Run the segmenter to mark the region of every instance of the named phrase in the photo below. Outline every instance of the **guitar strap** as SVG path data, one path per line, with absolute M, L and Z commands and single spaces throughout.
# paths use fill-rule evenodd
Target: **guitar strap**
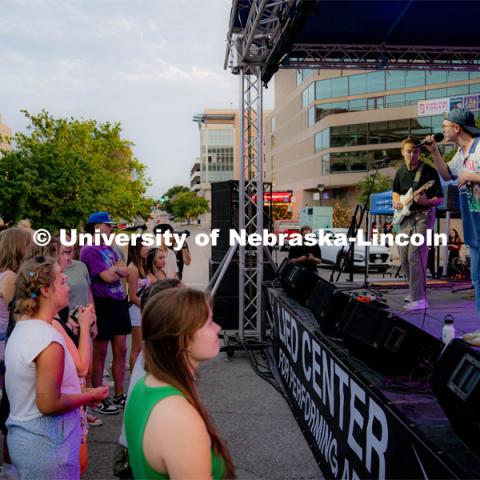
M 414 180 L 412 186 L 412 192 L 415 192 L 419 187 L 420 179 L 423 169 L 424 164 L 422 162 L 415 175 Z

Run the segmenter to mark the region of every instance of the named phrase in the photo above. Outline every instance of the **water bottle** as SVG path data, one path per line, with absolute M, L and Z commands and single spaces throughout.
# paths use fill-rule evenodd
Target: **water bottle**
M 445 345 L 446 345 L 455 338 L 455 328 L 453 322 L 454 322 L 454 318 L 450 315 L 446 315 L 444 318 L 444 324 L 442 330 L 442 340 Z

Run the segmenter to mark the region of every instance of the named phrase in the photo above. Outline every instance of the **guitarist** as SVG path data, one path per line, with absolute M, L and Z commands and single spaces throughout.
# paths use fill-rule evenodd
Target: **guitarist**
M 475 123 L 475 116 L 471 111 L 464 109 L 453 109 L 447 115 L 443 122 L 443 131 L 446 142 L 452 142 L 456 144 L 458 149 L 455 155 L 448 164 L 444 162 L 437 145 L 432 137 L 426 137 L 426 147 L 432 153 L 432 157 L 439 172 L 445 180 L 457 180 L 464 237 L 464 243 L 469 246 L 471 265 L 471 280 L 475 290 L 477 314 L 480 318 L 480 130 Z M 475 344 L 480 344 L 480 330 L 471 334 L 464 335 L 465 340 L 471 341 Z
M 419 160 L 420 149 L 410 136 L 402 142 L 401 152 L 405 162 L 396 173 L 393 184 L 392 202 L 394 209 L 399 210 L 404 206 L 400 200 L 400 196 L 406 194 L 411 187 L 414 194 L 413 201 L 410 207 L 411 214 L 403 219 L 400 224 L 400 232 L 410 236 L 416 233 L 426 235 L 427 230 L 433 227 L 435 219 L 435 207 L 443 202 L 443 195 L 438 174 L 435 169 Z M 405 298 L 406 303 L 405 310 L 410 311 L 427 309 L 428 305 L 426 297 L 426 267 L 428 255 L 428 245 L 413 246 L 409 243 L 405 246 L 399 247 L 401 265 L 409 286 L 409 293 Z M 429 181 L 434 181 L 433 186 L 421 193 L 415 192 L 421 187 Z

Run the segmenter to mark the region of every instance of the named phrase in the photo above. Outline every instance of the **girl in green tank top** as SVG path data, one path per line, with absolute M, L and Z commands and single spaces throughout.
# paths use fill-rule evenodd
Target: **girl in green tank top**
M 212 479 L 234 478 L 234 468 L 230 455 L 210 420 L 200 400 L 196 383 L 196 373 L 199 363 L 213 358 L 219 353 L 220 345 L 218 334 L 220 327 L 213 322 L 209 294 L 195 290 L 183 288 L 172 288 L 151 296 L 142 312 L 142 326 L 146 375 L 137 382 L 128 400 L 124 418 L 131 468 L 136 479 L 198 478 Z

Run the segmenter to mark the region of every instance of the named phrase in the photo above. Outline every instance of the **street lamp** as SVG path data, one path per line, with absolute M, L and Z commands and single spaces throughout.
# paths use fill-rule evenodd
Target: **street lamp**
M 325 185 L 323 184 L 319 184 L 318 183 L 317 188 L 320 194 L 320 206 L 322 206 L 322 202 L 323 192 L 325 189 Z

